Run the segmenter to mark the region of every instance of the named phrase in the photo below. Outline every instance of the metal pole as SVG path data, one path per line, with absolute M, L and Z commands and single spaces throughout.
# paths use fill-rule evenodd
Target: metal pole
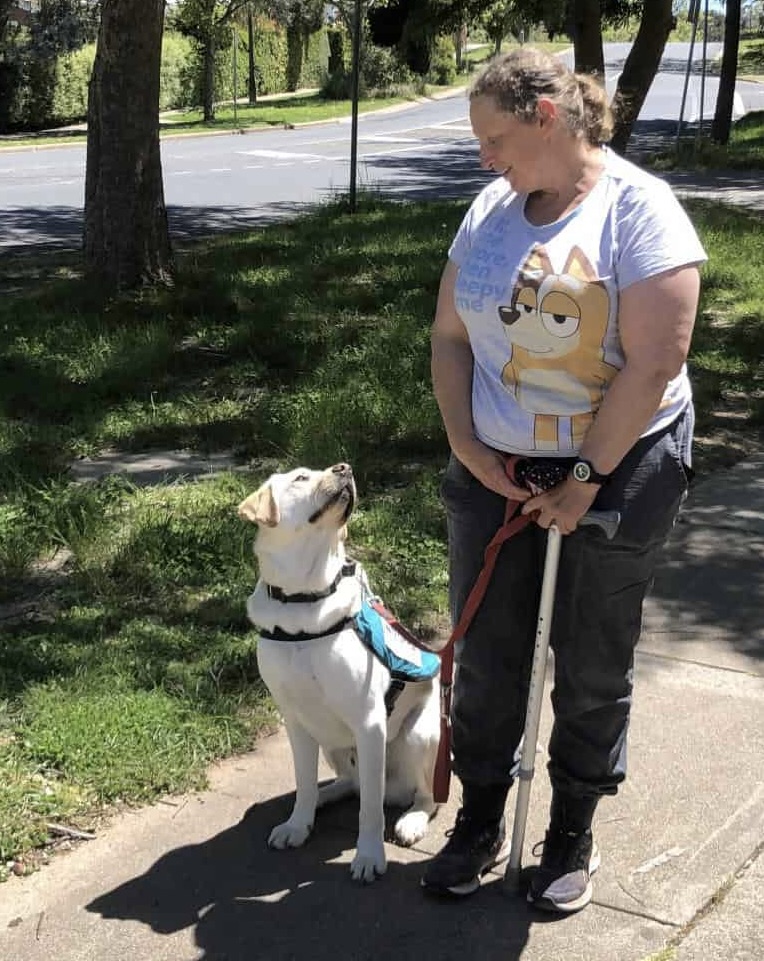
M 686 69 L 679 117 L 676 131 L 675 150 L 678 151 L 686 101 L 690 76 L 699 15 L 699 6 L 700 0 L 691 0 L 688 12 L 688 19 L 692 24 L 692 28 L 691 37 Z
M 544 690 L 545 677 L 554 607 L 556 583 L 563 536 L 554 524 L 548 530 L 547 542 L 528 697 L 518 777 L 519 781 L 516 802 L 509 860 L 505 873 L 505 885 L 512 894 L 520 890 L 522 856 L 532 780 L 534 776 L 534 767 Z M 579 525 L 595 525 L 600 527 L 607 538 L 611 539 L 616 535 L 621 515 L 614 511 L 591 511 L 579 520 Z
M 705 0 L 704 15 L 704 25 L 702 53 L 701 87 L 700 92 L 700 109 L 699 120 L 696 135 L 696 148 L 700 143 L 703 129 L 704 113 L 705 82 L 706 76 L 707 50 L 708 30 L 709 8 L 709 0 Z
M 232 26 L 233 66 L 233 106 L 234 122 L 238 124 L 237 101 L 237 32 L 235 26 Z
M 352 106 L 351 139 L 350 175 L 349 198 L 349 207 L 351 214 L 356 211 L 357 150 L 359 82 L 360 68 L 362 0 L 355 0 L 352 45 Z
M 504 879 L 512 891 L 519 889 L 521 864 L 531 785 L 534 774 L 534 766 L 542 704 L 556 583 L 562 537 L 557 527 L 553 525 L 548 530 L 545 561 L 529 692 L 519 774 L 519 780 L 509 861 Z

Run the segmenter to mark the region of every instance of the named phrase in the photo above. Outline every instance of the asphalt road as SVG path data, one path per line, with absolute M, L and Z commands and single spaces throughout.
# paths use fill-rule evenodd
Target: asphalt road
M 167 137 L 161 142 L 166 205 L 173 239 L 180 240 L 268 223 L 348 192 L 350 177 L 350 118 L 342 121 L 296 128 L 198 137 Z M 396 201 L 472 196 L 489 177 L 478 169 L 476 144 L 469 127 L 465 94 L 461 92 L 447 98 L 360 116 L 357 183 L 359 190 L 371 190 Z M 86 148 L 77 145 L 43 149 L 21 149 L 0 152 L 0 248 L 9 251 L 34 245 L 76 247 L 81 241 Z M 689 44 L 669 45 L 640 117 L 640 133 L 675 129 L 680 110 Z M 713 116 L 718 78 L 700 75 L 700 45 L 695 48 L 696 61 L 689 78 L 684 117 L 689 124 L 697 121 L 702 100 L 704 117 Z M 764 86 L 740 82 L 736 98 L 736 115 L 764 107 Z M 625 44 L 607 45 L 607 86 L 612 92 L 629 47 Z M 719 44 L 708 44 L 708 61 L 718 53 Z

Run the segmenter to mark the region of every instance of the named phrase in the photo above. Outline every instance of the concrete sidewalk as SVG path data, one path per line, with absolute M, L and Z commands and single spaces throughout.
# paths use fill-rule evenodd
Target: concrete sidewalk
M 595 879 L 595 902 L 580 914 L 560 920 L 536 912 L 505 890 L 500 872 L 489 877 L 478 895 L 459 903 L 428 900 L 418 886 L 424 860 L 440 848 L 458 803 L 458 784 L 421 846 L 408 850 L 388 845 L 389 872 L 373 886 L 357 887 L 348 875 L 358 811 L 351 802 L 320 813 L 312 841 L 302 851 L 270 852 L 264 843 L 270 826 L 289 812 L 293 782 L 288 744 L 282 732 L 264 740 L 256 751 L 213 767 L 207 792 L 172 799 L 116 817 L 97 838 L 54 860 L 38 874 L 0 886 L 0 961 L 248 961 L 406 959 L 517 961 L 645 961 L 670 946 L 660 961 L 751 961 L 764 956 L 764 771 L 764 456 L 717 473 L 696 487 L 675 531 L 646 610 L 645 631 L 637 661 L 629 777 L 617 798 L 602 802 L 594 825 L 604 861 Z M 531 846 L 543 837 L 550 793 L 542 761 L 533 784 L 524 863 L 532 863 Z M 541 738 L 545 740 L 551 723 L 547 696 Z

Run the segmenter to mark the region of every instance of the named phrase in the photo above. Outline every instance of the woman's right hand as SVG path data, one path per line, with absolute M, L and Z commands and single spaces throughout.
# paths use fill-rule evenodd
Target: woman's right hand
M 468 444 L 454 452 L 461 462 L 480 483 L 487 488 L 505 498 L 517 501 L 526 501 L 531 495 L 529 491 L 512 483 L 506 473 L 506 456 L 481 442 L 475 438 Z

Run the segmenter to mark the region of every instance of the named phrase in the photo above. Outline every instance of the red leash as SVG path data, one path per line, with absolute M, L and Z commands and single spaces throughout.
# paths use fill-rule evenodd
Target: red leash
M 521 501 L 507 500 L 503 523 L 485 549 L 483 566 L 470 592 L 458 622 L 452 633 L 446 646 L 440 653 L 441 659 L 441 725 L 439 746 L 434 775 L 434 800 L 438 803 L 444 803 L 448 800 L 451 771 L 451 724 L 450 717 L 455 643 L 464 635 L 481 603 L 493 573 L 500 549 L 504 542 L 531 523 L 531 516 L 519 513 Z M 515 477 L 515 467 L 520 458 L 510 456 L 506 463 L 506 473 L 512 482 L 519 485 Z

